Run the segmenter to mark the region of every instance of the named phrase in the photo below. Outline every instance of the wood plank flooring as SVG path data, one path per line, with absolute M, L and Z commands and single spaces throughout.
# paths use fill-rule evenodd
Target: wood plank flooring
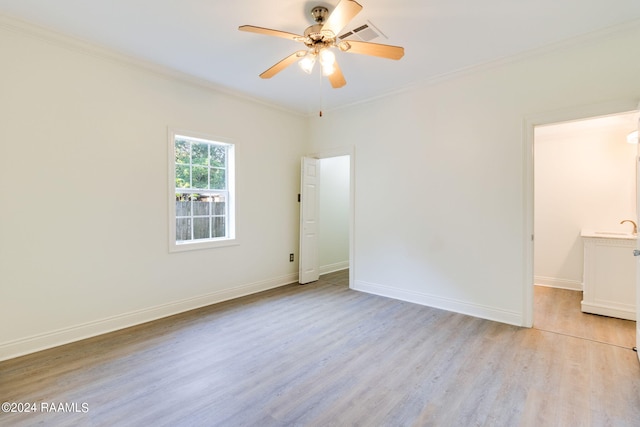
M 636 322 L 632 321 L 585 313 L 581 311 L 582 292 L 578 291 L 539 286 L 534 286 L 534 328 L 568 335 L 630 348 L 635 347 L 636 333 Z
M 640 367 L 635 353 L 629 348 L 537 329 L 525 329 L 349 290 L 346 271 L 323 276 L 320 281 L 306 286 L 291 285 L 0 363 L 0 402 L 77 403 L 77 413 L 0 413 L 0 426 L 17 426 L 411 426 L 638 426 L 640 421 Z

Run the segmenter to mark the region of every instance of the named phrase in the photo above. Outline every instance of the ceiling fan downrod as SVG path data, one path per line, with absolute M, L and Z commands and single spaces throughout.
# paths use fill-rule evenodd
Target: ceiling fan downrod
M 325 22 L 328 15 L 328 10 L 326 7 L 320 6 L 316 6 L 311 10 L 311 14 L 314 20 L 317 24 L 322 24 Z

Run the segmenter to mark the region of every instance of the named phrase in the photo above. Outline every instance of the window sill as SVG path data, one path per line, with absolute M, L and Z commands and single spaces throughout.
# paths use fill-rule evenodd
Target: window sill
M 198 242 L 179 243 L 171 242 L 169 248 L 169 253 L 183 252 L 197 250 L 201 250 L 233 246 L 239 245 L 239 242 L 237 238 L 229 239 Z

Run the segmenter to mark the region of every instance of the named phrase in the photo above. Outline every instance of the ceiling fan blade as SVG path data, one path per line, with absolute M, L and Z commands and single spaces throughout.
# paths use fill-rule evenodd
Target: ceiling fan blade
M 403 47 L 380 44 L 358 41 L 343 41 L 338 44 L 339 49 L 346 52 L 382 57 L 383 58 L 398 60 L 404 56 L 404 49 Z
M 363 8 L 360 4 L 353 0 L 341 0 L 332 12 L 323 25 L 321 31 L 330 30 L 336 37 L 340 32 Z
M 237 28 L 241 31 L 249 32 L 273 36 L 285 38 L 296 41 L 305 38 L 299 35 L 287 32 L 276 30 L 260 27 L 249 25 L 244 25 Z
M 334 72 L 328 76 L 328 80 L 329 80 L 333 88 L 340 88 L 346 85 L 346 81 L 339 66 L 338 65 L 337 60 L 334 64 Z
M 261 78 L 266 79 L 273 77 L 275 75 L 290 65 L 306 55 L 306 51 L 301 50 L 294 53 L 285 58 L 274 65 L 270 68 L 263 72 L 260 76 Z

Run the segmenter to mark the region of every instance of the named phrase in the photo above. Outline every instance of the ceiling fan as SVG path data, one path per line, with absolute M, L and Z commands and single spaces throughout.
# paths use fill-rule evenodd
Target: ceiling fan
M 310 74 L 317 59 L 321 63 L 323 75 L 327 76 L 333 88 L 339 88 L 345 85 L 346 81 L 336 61 L 335 56 L 331 49 L 336 48 L 344 52 L 368 55 L 397 60 L 404 55 L 404 47 L 372 43 L 363 41 L 343 40 L 338 37 L 339 32 L 364 8 L 354 0 L 341 0 L 330 15 L 326 7 L 320 6 L 315 7 L 310 11 L 316 24 L 310 26 L 304 31 L 304 35 L 299 35 L 287 32 L 249 25 L 240 26 L 238 30 L 285 38 L 304 43 L 306 50 L 299 50 L 288 56 L 265 71 L 259 76 L 264 79 L 270 78 L 298 60 L 301 69 Z

